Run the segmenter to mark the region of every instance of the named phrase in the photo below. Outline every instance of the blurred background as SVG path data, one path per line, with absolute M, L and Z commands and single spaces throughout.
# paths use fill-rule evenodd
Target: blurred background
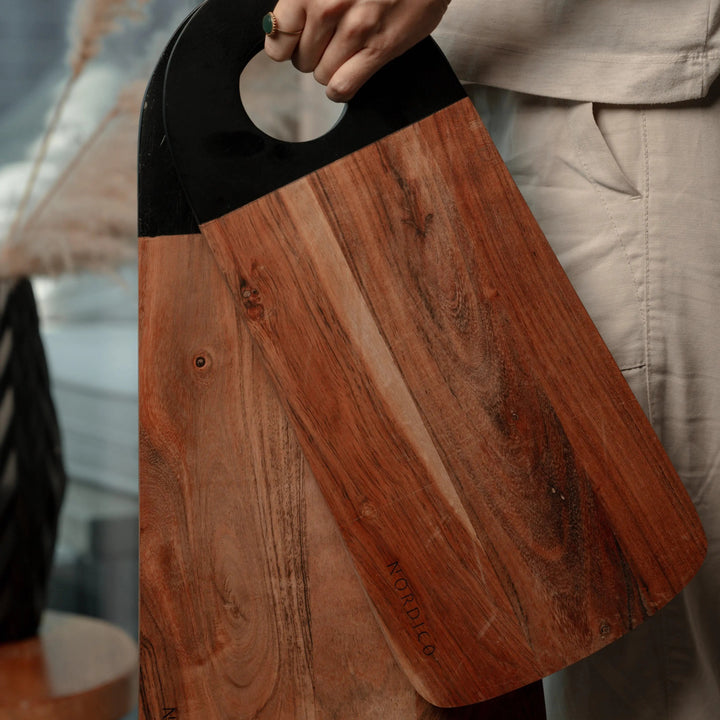
M 180 22 L 198 2 L 187 0 L 0 0 L 0 283 L 11 288 L 18 278 L 30 278 L 39 312 L 41 337 L 50 373 L 51 393 L 58 421 L 66 481 L 51 572 L 48 607 L 107 619 L 137 637 L 138 531 L 136 158 L 138 123 L 144 88 L 162 49 Z M 276 66 L 259 56 L 243 76 L 243 98 L 253 119 L 268 133 L 286 140 L 303 140 L 323 134 L 335 121 L 343 109 L 328 102 L 310 77 L 301 75 L 288 66 Z
M 49 608 L 103 618 L 137 636 L 138 471 L 137 402 L 136 141 L 143 88 L 168 37 L 196 3 L 191 0 L 153 0 L 149 2 L 93 2 L 69 0 L 0 0 L 0 238 L 0 274 L 8 285 L 20 276 L 32 279 L 59 427 L 67 482 L 61 509 L 48 598 Z

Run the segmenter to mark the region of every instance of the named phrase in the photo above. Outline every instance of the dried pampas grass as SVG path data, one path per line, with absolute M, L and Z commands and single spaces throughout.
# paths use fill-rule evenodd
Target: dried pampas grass
M 142 17 L 142 7 L 150 0 L 75 0 L 71 16 L 71 47 L 68 59 L 70 73 L 55 105 L 32 165 L 31 171 L 16 210 L 8 233 L 4 241 L 3 255 L 7 258 L 23 253 L 18 248 L 14 248 L 25 234 L 22 230 L 29 203 L 52 137 L 73 88 L 88 62 L 97 56 L 104 38 L 118 28 L 120 19 L 138 19 Z
M 136 156 L 132 149 L 136 146 L 138 129 L 138 112 L 145 88 L 145 81 L 135 81 L 123 90 L 114 106 L 34 210 L 13 243 L 0 248 L 0 276 L 55 275 L 79 270 L 108 271 L 136 259 L 136 231 L 137 205 Z
M 150 0 L 76 0 L 72 10 L 71 37 L 71 48 L 68 60 L 73 76 L 78 76 L 86 64 L 98 54 L 103 38 L 117 29 L 120 18 L 135 19 L 142 18 L 142 7 Z

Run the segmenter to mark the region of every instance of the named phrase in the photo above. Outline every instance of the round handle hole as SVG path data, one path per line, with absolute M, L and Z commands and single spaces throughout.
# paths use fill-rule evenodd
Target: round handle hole
M 290 62 L 274 62 L 262 50 L 248 63 L 240 75 L 239 88 L 241 100 L 250 119 L 259 130 L 276 139 L 287 142 L 306 142 L 323 136 L 337 124 L 345 109 L 345 105 L 332 102 L 326 97 L 324 87 L 315 81 L 312 75 L 299 72 Z

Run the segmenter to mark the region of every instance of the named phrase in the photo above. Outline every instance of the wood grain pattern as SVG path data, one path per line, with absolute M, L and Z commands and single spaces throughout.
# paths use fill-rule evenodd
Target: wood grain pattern
M 460 705 L 501 694 L 578 660 L 632 629 L 676 594 L 692 576 L 704 557 L 705 541 L 695 510 L 640 409 L 521 198 L 469 101 L 465 100 L 202 227 L 238 307 L 242 308 L 312 467 L 398 659 L 421 693 L 437 705 Z
M 294 577 L 303 577 L 306 559 L 299 542 L 306 518 L 297 510 L 305 471 L 297 452 L 264 454 L 289 442 L 283 435 L 282 417 L 254 401 L 253 362 L 237 331 L 234 312 L 227 304 L 222 283 L 203 282 L 213 264 L 203 252 L 202 239 L 181 237 L 164 244 L 158 239 L 142 248 L 140 327 L 141 466 L 142 622 L 141 652 L 143 659 L 142 704 L 146 718 L 162 717 L 160 706 L 150 707 L 145 695 L 155 683 L 163 689 L 152 696 L 164 706 L 181 708 L 183 717 L 225 717 L 224 706 L 247 710 L 249 718 L 262 709 L 265 717 L 307 717 L 297 706 L 306 702 L 308 672 L 307 598 L 292 585 Z M 262 473 L 273 466 L 273 484 Z M 256 602 L 256 597 L 269 597 L 273 602 Z M 283 494 L 283 506 L 273 506 Z M 218 315 L 226 322 L 213 322 Z
M 125 715 L 134 707 L 137 687 L 137 646 L 125 632 L 101 620 L 51 611 L 45 614 L 38 635 L 22 641 L 0 644 L 0 720 L 78 720 L 82 718 L 95 718 L 99 720 L 117 720 Z
M 140 239 L 141 611 L 141 677 L 140 718 L 147 720 L 165 717 L 244 720 L 376 720 L 379 716 L 397 720 L 493 720 L 497 718 L 545 718 L 542 694 L 519 693 L 504 700 L 503 706 L 482 705 L 454 710 L 435 709 L 418 696 L 386 644 L 334 520 L 305 459 L 254 344 L 203 238 L 196 235 Z

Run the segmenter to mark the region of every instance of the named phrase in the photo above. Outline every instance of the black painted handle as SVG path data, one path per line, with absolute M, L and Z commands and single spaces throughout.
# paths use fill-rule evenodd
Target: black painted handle
M 181 32 L 197 9 L 195 9 L 180 25 L 161 55 L 148 83 L 144 97 L 139 130 L 138 153 L 138 236 L 142 238 L 191 234 L 200 232 L 179 180 L 165 135 L 163 112 L 165 75 L 171 51 Z
M 280 141 L 265 134 L 252 123 L 242 104 L 238 90 L 239 76 L 248 63 L 262 48 L 265 36 L 261 26 L 262 16 L 274 6 L 272 0 L 208 0 L 189 21 L 174 46 L 165 76 L 164 107 L 165 128 L 176 168 L 199 223 L 210 221 L 387 135 L 420 120 L 465 97 L 464 91 L 444 56 L 432 39 L 426 39 L 379 71 L 348 104 L 342 118 L 330 132 L 314 140 L 298 143 Z

